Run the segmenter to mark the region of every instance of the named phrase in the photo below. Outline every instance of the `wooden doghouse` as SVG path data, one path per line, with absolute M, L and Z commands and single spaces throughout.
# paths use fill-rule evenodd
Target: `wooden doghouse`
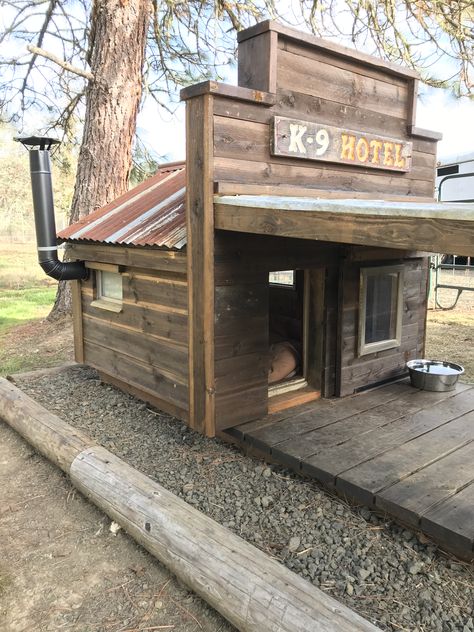
M 186 163 L 163 166 L 156 176 L 59 234 L 71 247 L 72 257 L 86 261 L 92 272 L 88 282 L 75 282 L 74 297 L 76 359 L 97 368 L 103 378 L 185 420 L 193 428 L 208 435 L 243 422 L 262 418 L 270 411 L 320 397 L 344 396 L 405 374 L 405 361 L 424 354 L 429 252 L 473 253 L 472 217 L 433 202 L 437 134 L 415 127 L 417 73 L 267 21 L 238 34 L 238 87 L 209 81 L 181 91 L 186 104 Z M 292 373 L 269 387 L 269 367 L 282 349 L 294 355 Z

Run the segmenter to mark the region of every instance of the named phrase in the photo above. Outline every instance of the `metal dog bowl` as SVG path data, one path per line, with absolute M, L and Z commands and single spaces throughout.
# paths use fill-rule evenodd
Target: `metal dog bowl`
M 424 390 L 442 392 L 451 391 L 455 389 L 459 376 L 464 373 L 464 368 L 459 364 L 443 361 L 438 361 L 422 359 L 415 359 L 407 363 L 407 367 L 409 371 L 412 386 Z

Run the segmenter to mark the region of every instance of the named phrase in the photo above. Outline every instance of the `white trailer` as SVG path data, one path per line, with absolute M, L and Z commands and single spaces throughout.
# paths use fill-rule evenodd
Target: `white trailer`
M 446 201 L 474 202 L 474 151 L 466 154 L 450 157 L 440 161 L 437 167 L 436 186 L 438 201 Z
M 431 268 L 434 273 L 431 279 L 431 286 L 434 298 L 435 306 L 444 309 L 451 309 L 455 307 L 463 291 L 469 292 L 474 291 L 473 275 L 474 271 L 474 251 L 472 256 L 458 256 L 454 254 L 443 254 L 432 258 Z M 474 202 L 474 152 L 448 157 L 440 161 L 437 166 L 436 185 L 436 196 L 440 202 Z

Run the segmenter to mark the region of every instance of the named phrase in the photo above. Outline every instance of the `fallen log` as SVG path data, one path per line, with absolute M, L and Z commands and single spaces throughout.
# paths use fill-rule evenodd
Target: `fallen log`
M 69 474 L 74 485 L 119 524 L 178 577 L 240 630 L 249 632 L 376 632 L 376 627 L 305 580 L 171 493 L 108 451 L 74 429 L 34 401 L 8 381 L 0 378 L 0 417 L 21 434 L 39 451 Z

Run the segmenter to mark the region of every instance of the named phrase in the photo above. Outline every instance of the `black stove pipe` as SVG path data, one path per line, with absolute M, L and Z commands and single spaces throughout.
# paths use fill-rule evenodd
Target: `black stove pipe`
M 77 261 L 63 262 L 59 260 L 56 232 L 49 149 L 55 141 L 45 138 L 31 137 L 14 139 L 23 143 L 26 148 L 40 145 L 40 149 L 29 149 L 30 170 L 36 233 L 38 256 L 39 263 L 47 275 L 59 281 L 63 280 L 84 279 L 88 278 L 88 271 L 83 261 Z

